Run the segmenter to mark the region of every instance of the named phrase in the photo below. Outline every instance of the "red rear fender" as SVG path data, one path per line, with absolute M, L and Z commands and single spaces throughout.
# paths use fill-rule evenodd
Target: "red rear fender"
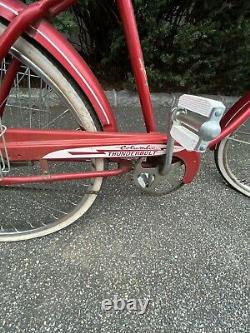
M 90 101 L 105 131 L 117 131 L 116 121 L 109 103 L 101 86 L 96 78 L 86 63 L 78 53 L 64 37 L 50 24 L 46 20 L 42 20 L 37 24 L 31 27 L 27 33 L 56 59 L 74 79 Z M 24 9 L 26 5 L 17 0 L 0 0 L 0 16 L 9 21 L 13 20 L 18 14 L 18 13 Z

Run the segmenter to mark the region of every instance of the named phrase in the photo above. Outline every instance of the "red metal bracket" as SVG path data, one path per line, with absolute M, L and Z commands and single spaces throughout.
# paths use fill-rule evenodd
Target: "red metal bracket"
M 4 58 L 8 53 L 11 47 L 15 42 L 25 31 L 33 22 L 42 18 L 48 13 L 49 9 L 58 4 L 61 0 L 45 0 L 36 2 L 26 7 L 20 14 L 16 16 L 3 33 L 0 37 L 0 64 Z

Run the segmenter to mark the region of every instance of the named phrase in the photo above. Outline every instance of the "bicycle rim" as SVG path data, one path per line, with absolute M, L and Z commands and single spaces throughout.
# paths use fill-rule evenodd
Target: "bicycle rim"
M 235 189 L 240 192 L 249 197 L 250 197 L 250 179 L 249 175 L 250 165 L 250 119 L 248 119 L 237 131 L 227 138 L 221 142 L 217 152 L 217 164 L 221 173 L 226 181 Z
M 39 50 L 21 37 L 12 49 L 11 54 L 22 62 L 22 66 L 16 78 L 14 87 L 8 99 L 2 122 L 8 128 L 14 127 L 21 128 L 60 129 L 98 131 L 99 123 L 90 111 L 86 107 L 76 85 L 70 82 L 66 74 L 62 72 L 58 64 L 50 60 Z M 95 200 L 100 190 L 102 182 L 101 178 L 87 180 L 66 182 L 50 184 L 36 184 L 8 187 L 0 187 L 1 198 L 0 203 L 0 241 L 15 241 L 41 237 L 64 228 L 78 219 L 89 209 Z M 56 173 L 79 172 L 104 169 L 104 163 L 101 159 L 84 163 L 53 162 L 49 164 L 49 172 L 52 174 Z M 9 176 L 34 175 L 41 174 L 41 165 L 37 163 L 26 163 L 18 164 L 12 163 Z M 1 65 L 1 79 L 6 70 L 9 57 Z

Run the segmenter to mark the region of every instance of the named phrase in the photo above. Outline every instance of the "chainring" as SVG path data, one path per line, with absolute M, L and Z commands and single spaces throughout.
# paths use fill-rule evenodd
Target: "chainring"
M 178 161 L 172 164 L 169 174 L 164 176 L 160 174 L 160 166 L 152 167 L 147 167 L 145 161 L 141 158 L 135 166 L 133 177 L 136 186 L 143 192 L 149 195 L 156 196 L 160 196 L 169 194 L 181 188 L 184 184 L 183 179 L 185 172 L 185 167 L 181 161 Z

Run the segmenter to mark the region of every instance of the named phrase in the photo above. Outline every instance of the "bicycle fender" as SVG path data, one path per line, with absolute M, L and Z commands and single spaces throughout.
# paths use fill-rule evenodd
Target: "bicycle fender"
M 188 184 L 192 183 L 195 178 L 198 174 L 200 170 L 201 162 L 201 154 L 197 152 L 189 152 L 185 150 L 183 150 L 178 152 L 174 153 L 174 156 L 181 160 L 184 163 L 185 167 L 185 174 L 183 180 L 183 184 Z
M 214 140 L 210 143 L 210 150 L 216 150 L 219 143 L 228 136 L 235 132 L 238 128 L 246 122 L 250 117 L 250 91 L 249 91 L 239 99 L 228 111 L 224 116 L 222 119 L 221 124 L 222 132 L 221 130 L 221 135 Z
M 64 67 L 64 68 L 77 83 L 87 97 L 94 109 L 104 131 L 113 132 L 117 131 L 117 124 L 113 112 L 106 96 L 99 82 L 87 64 L 69 42 L 65 38 L 62 34 L 57 31 L 49 22 L 43 19 L 36 24 L 31 26 L 27 32 L 28 35 L 33 39 Z M 0 17 L 1 17 L 10 22 L 27 6 L 18 0 L 0 0 Z

